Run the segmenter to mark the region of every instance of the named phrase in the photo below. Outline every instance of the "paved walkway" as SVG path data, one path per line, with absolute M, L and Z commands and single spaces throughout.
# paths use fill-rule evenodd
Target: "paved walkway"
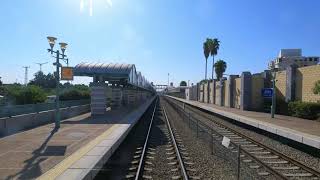
M 47 171 L 52 168 L 67 157 L 75 152 L 79 149 L 84 146 L 107 130 L 115 123 L 122 123 L 129 113 L 134 111 L 133 107 L 127 109 L 123 109 L 108 111 L 105 116 L 97 118 L 92 118 L 89 113 L 65 120 L 61 123 L 61 127 L 58 131 L 54 131 L 54 124 L 50 124 L 16 134 L 9 136 L 0 139 L 0 179 L 31 179 L 36 178 Z
M 271 115 L 268 113 L 249 111 L 243 111 L 239 109 L 234 108 L 222 107 L 217 105 L 188 100 L 172 97 L 173 98 L 210 111 L 219 114 L 239 121 L 253 126 L 285 137 L 320 149 L 320 122 L 298 118 L 290 116 L 279 115 L 275 115 L 275 118 L 271 118 Z

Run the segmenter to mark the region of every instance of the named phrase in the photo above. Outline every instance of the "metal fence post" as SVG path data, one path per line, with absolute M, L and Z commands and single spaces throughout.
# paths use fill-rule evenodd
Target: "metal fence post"
M 196 126 L 197 132 L 197 139 L 198 137 L 198 119 L 195 120 L 197 120 L 196 122 L 197 128 Z
M 211 146 L 211 155 L 215 154 L 213 153 L 214 149 L 213 144 L 213 131 L 211 127 L 211 134 L 210 132 L 211 140 L 211 144 L 210 142 Z
M 190 120 L 191 122 L 190 111 L 188 114 L 189 118 L 188 116 L 189 122 L 189 129 L 190 127 L 190 122 L 191 124 Z
M 237 180 L 241 179 L 240 178 L 240 152 L 241 148 L 239 144 L 238 147 L 238 151 L 237 164 Z

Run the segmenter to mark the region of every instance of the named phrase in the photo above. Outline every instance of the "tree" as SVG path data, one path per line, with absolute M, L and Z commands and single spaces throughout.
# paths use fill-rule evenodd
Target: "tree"
M 218 60 L 214 65 L 217 78 L 219 81 L 223 76 L 223 74 L 226 70 L 227 66 L 226 62 L 222 60 Z
M 46 75 L 41 71 L 37 71 L 39 72 L 35 73 L 33 81 L 32 79 L 29 84 L 31 85 L 35 85 L 43 88 L 51 89 L 56 87 L 56 81 L 54 75 L 50 73 Z
M 209 43 L 209 39 L 207 38 L 205 42 L 203 44 L 203 50 L 206 62 L 205 65 L 205 79 L 207 79 L 207 60 L 210 54 Z
M 186 81 L 181 81 L 180 84 L 180 86 L 187 86 L 187 85 Z
M 1 81 L 2 78 L 0 76 L 0 86 L 4 85 L 3 84 L 2 79 Z
M 316 81 L 313 89 L 313 93 L 316 94 L 320 95 L 320 80 L 319 80 L 317 81 Z
M 212 70 L 212 78 L 213 80 L 214 72 L 214 65 L 215 65 L 214 61 L 214 56 L 217 55 L 219 49 L 220 43 L 220 41 L 216 38 L 212 39 L 208 39 L 210 40 L 207 39 L 208 43 L 209 43 L 210 56 L 212 56 L 213 57 Z

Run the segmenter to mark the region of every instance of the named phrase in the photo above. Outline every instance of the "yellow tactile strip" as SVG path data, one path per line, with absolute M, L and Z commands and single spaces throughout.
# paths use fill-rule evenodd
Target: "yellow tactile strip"
M 78 160 L 88 153 L 89 151 L 102 141 L 106 139 L 112 132 L 120 126 L 120 124 L 114 124 L 112 126 L 99 136 L 97 137 L 93 140 L 80 149 L 69 156 L 58 164 L 52 169 L 48 171 L 42 175 L 38 178 L 36 179 L 43 180 L 52 180 L 56 178 L 64 172 L 73 164 Z

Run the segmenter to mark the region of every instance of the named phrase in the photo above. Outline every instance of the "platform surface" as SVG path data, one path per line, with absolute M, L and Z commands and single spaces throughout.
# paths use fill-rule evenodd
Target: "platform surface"
M 320 149 L 320 122 L 298 118 L 290 116 L 279 115 L 275 114 L 275 118 L 271 118 L 270 113 L 257 112 L 253 111 L 243 111 L 239 109 L 234 108 L 222 107 L 217 105 L 195 101 L 189 100 L 168 96 L 175 99 L 180 101 L 209 111 L 241 122 L 280 136 L 311 146 L 315 148 Z
M 89 113 L 65 120 L 61 122 L 61 127 L 58 131 L 54 131 L 54 124 L 50 124 L 12 135 L 0 139 L 0 179 L 33 179 L 37 178 L 44 179 L 79 179 L 85 177 L 87 178 L 91 168 L 96 168 L 97 162 L 102 163 L 110 156 L 115 147 L 122 143 L 119 141 L 134 122 L 140 118 L 152 101 L 150 100 L 139 106 L 109 111 L 103 116 L 92 118 Z

